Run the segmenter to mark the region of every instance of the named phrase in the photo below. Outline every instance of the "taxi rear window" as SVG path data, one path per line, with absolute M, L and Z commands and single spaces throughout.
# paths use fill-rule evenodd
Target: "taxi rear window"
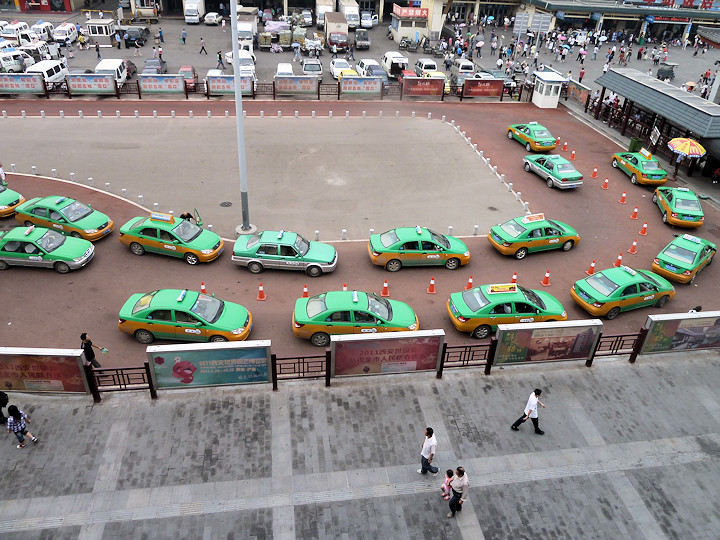
M 253 246 L 259 242 L 261 238 L 261 234 L 253 234 L 249 239 L 247 243 L 248 248 Z
M 464 292 L 462 295 L 463 300 L 471 311 L 477 311 L 482 308 L 486 306 L 490 303 L 488 299 L 483 295 L 480 288 L 475 288 Z
M 558 163 L 557 166 L 559 172 L 568 172 L 573 171 L 575 170 L 572 164 L 566 163 Z
M 684 199 L 676 198 L 675 203 L 676 208 L 681 210 L 692 211 L 700 211 L 701 209 L 700 205 L 698 201 L 693 199 Z
M 586 283 L 601 294 L 605 296 L 610 296 L 620 286 L 605 276 L 601 274 L 596 274 L 586 279 Z
M 135 314 L 149 306 L 154 296 L 159 291 L 153 291 L 142 296 L 135 304 L 132 309 L 132 314 Z
M 516 238 L 525 231 L 525 228 L 520 225 L 514 220 L 511 220 L 504 223 L 500 226 L 504 232 L 508 234 L 514 238 Z
M 660 170 L 660 166 L 658 162 L 656 161 L 644 161 L 643 164 L 643 168 L 646 170 Z
M 534 136 L 538 138 L 543 137 L 552 137 L 552 136 L 548 130 L 544 129 L 538 129 L 533 131 Z
M 139 227 L 145 222 L 146 218 L 142 217 L 141 217 L 131 224 L 130 228 L 133 229 Z
M 664 250 L 663 254 L 667 256 L 687 264 L 693 264 L 695 257 L 695 253 L 692 251 L 682 247 L 675 245 L 670 245 Z
M 388 247 L 394 244 L 399 241 L 397 234 L 395 230 L 391 230 L 381 234 L 380 237 L 380 241 L 384 247 Z
M 327 307 L 325 301 L 325 293 L 320 295 L 316 296 L 309 299 L 306 308 L 308 317 L 313 318 L 327 310 Z

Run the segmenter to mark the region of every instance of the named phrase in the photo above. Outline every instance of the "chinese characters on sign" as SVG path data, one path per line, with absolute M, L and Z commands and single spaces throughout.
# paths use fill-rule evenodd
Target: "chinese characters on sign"
M 0 348 L 0 385 L 3 390 L 67 392 L 87 392 L 81 361 L 83 354 L 82 350 L 55 349 Z
M 640 354 L 684 350 L 720 348 L 720 311 L 699 313 L 650 315 L 645 325 L 648 332 Z
M 206 83 L 209 95 L 234 95 L 234 76 L 228 75 L 223 75 L 221 76 L 210 76 L 206 79 Z M 240 81 L 241 95 L 252 95 L 253 91 L 253 81 L 251 77 L 240 77 Z
M 403 80 L 403 95 L 408 96 L 442 96 L 444 91 L 445 80 L 441 78 L 412 78 L 408 77 Z
M 429 10 L 426 8 L 404 7 L 398 6 L 397 4 L 393 4 L 393 14 L 401 18 L 428 18 Z
M 142 93 L 183 93 L 185 92 L 183 75 L 159 75 L 140 75 L 138 78 L 139 87 Z
M 277 76 L 274 81 L 276 94 L 281 94 L 285 95 L 292 94 L 317 94 L 318 88 L 318 77 L 314 76 Z
M 503 325 L 498 325 L 498 344 L 495 356 L 494 363 L 517 363 L 533 361 L 574 360 L 588 359 L 594 349 L 602 328 L 602 322 L 598 320 L 586 320 L 552 323 L 534 323 Z
M 78 74 L 76 75 L 69 75 L 66 77 L 68 88 L 71 94 L 116 94 L 116 87 L 113 75 L 95 74 Z
M 42 74 L 0 74 L 0 93 L 9 94 L 29 93 L 36 94 L 44 94 Z
M 375 94 L 379 95 L 382 90 L 382 79 L 376 77 L 372 78 L 356 77 L 343 77 L 340 83 L 340 90 L 341 94 L 362 94 L 366 95 L 370 94 L 375 95 Z
M 501 95 L 503 87 L 503 80 L 499 79 L 497 80 L 465 79 L 463 87 L 463 97 L 498 97 Z

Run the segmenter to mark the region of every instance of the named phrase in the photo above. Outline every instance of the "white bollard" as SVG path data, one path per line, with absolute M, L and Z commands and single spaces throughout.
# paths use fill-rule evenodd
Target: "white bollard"
M 155 202 L 153 204 L 153 208 L 155 212 L 158 212 L 159 210 L 159 203 Z
M 333 116 L 333 112 L 331 109 L 328 114 L 329 118 L 332 118 Z
M 473 144 L 473 147 L 474 151 L 478 152 L 477 151 L 477 144 Z
M 83 118 L 83 111 L 81 110 L 79 110 L 78 113 L 79 118 Z
M 523 204 L 524 210 L 526 213 L 530 213 L 529 210 L 529 204 L 528 202 L 524 202 Z
M 455 127 L 455 122 L 453 119 L 451 122 L 451 126 L 454 127 Z
M 346 110 L 345 113 L 345 117 L 348 118 L 350 117 L 350 114 L 348 110 Z
M 105 188 L 107 192 L 111 192 L 111 189 L 110 182 L 105 182 Z
M 70 174 L 70 178 L 72 182 L 76 182 L 76 176 L 74 172 L 71 172 Z
M 467 132 L 464 131 L 460 132 L 461 136 L 465 139 L 467 139 L 466 134 L 466 133 Z
M 280 118 L 282 117 L 282 113 L 279 109 L 278 112 L 277 117 Z
M 213 226 L 212 224 L 208 224 L 207 226 L 208 230 L 212 232 L 213 230 Z
M 158 116 L 157 110 L 154 110 L 153 113 L 153 117 L 155 118 L 159 117 Z
M 431 120 L 432 118 L 432 113 L 429 112 L 428 115 L 428 120 Z
M 94 185 L 94 181 L 93 177 L 88 177 L 88 186 L 92 186 Z
M 412 111 L 411 116 L 411 118 L 415 118 L 416 116 L 416 115 L 415 111 Z
M 497 168 L 498 168 L 497 166 L 493 166 L 493 173 L 496 174 L 497 174 Z
M 24 110 L 22 110 L 21 113 L 22 118 L 26 118 L 26 111 Z
M 38 175 L 38 171 L 37 166 L 32 165 L 34 166 L 31 167 L 32 169 L 33 174 Z
M 347 240 L 347 229 L 342 229 L 341 234 L 341 239 L 343 240 Z
M 142 194 L 138 195 L 138 200 L 140 205 L 143 206 L 144 206 L 144 198 Z
M 490 166 L 490 159 L 489 156 L 486 160 L 487 165 Z
M 13 173 L 17 173 L 18 171 L 16 164 L 12 163 L 11 164 L 11 170 Z
M 375 233 L 375 229 L 374 228 L 370 228 L 369 231 L 369 235 L 371 236 Z
M 116 110 L 116 117 L 119 118 L 121 117 L 121 114 L 119 110 Z
M 508 192 L 511 192 L 513 188 L 513 183 L 511 182 L 507 184 L 507 188 Z
M 472 145 L 472 141 L 471 143 L 472 140 L 469 136 L 467 139 L 468 144 L 471 145 Z
M 194 118 L 193 111 L 191 110 L 189 110 L 189 118 L 192 118 L 190 119 Z
M 61 110 L 59 111 L 60 117 L 60 118 L 64 118 L 65 117 L 64 112 L 65 111 Z
M 454 227 L 452 226 L 448 226 L 448 235 L 452 235 Z
M 516 200 L 520 201 L 522 200 L 521 197 L 521 192 L 516 192 Z
M 479 226 L 478 225 L 474 225 L 473 228 L 473 236 L 477 236 L 479 228 Z
M 441 120 L 443 124 L 444 123 L 446 122 L 446 117 L 447 116 L 443 115 Z
M 176 116 L 176 112 L 173 110 L 171 110 L 171 118 L 175 118 Z
M 364 109 L 362 113 L 362 118 L 366 118 L 366 112 Z
M 3 118 L 7 118 L 7 111 L 5 110 L 3 110 L 2 113 Z
M 126 188 L 122 188 L 121 191 L 121 196 L 126 199 L 127 199 L 127 190 Z
M 482 150 L 480 150 L 479 153 L 480 158 L 483 159 L 484 159 L 484 151 Z
M 295 113 L 295 118 L 298 118 L 299 116 L 299 111 L 296 110 Z
M 500 182 L 504 183 L 505 181 L 505 174 L 501 174 L 500 177 Z
M 135 118 L 139 118 L 139 111 L 137 110 L 135 110 L 134 113 Z
M 102 111 L 100 110 L 98 110 L 97 113 L 98 118 L 102 118 Z
M 316 118 L 316 111 L 313 110 L 312 113 L 311 117 L 314 118 Z
M 318 241 L 319 241 L 320 237 L 320 232 L 319 230 L 315 230 L 314 232 L 315 236 L 315 240 Z
M 400 115 L 399 111 L 396 111 L 396 118 L 399 118 Z
M 174 210 L 171 210 L 167 213 L 172 216 L 174 215 Z
M 45 112 L 46 111 L 42 110 L 40 111 L 41 115 L 42 118 L 46 118 Z
M 383 118 L 383 112 L 381 109 L 379 112 L 379 118 Z
M 260 117 L 263 118 L 264 118 L 264 112 L 262 109 L 260 112 Z
M 55 178 L 59 177 L 57 175 L 57 169 L 53 169 L 55 168 L 51 169 L 51 175 Z
M 208 110 L 207 113 L 207 118 L 211 118 L 212 116 L 212 114 L 210 110 Z

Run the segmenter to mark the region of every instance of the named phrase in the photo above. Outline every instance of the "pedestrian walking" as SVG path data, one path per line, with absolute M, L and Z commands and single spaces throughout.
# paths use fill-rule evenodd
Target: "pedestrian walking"
M 447 515 L 448 519 L 455 516 L 456 512 L 462 511 L 462 506 L 467 499 L 469 492 L 469 479 L 463 467 L 457 467 L 455 473 L 450 481 L 451 497 L 449 504 L 450 511 Z
M 163 56 L 162 58 L 163 52 L 163 50 L 161 46 L 159 46 L 158 49 L 158 56 L 161 61 L 163 61 Z
M 579 73 L 578 80 L 579 83 L 582 83 L 582 81 L 585 75 L 585 70 L 586 69 L 582 68 Z
M 607 72 L 609 69 L 609 64 L 610 63 L 606 62 L 603 67 L 602 71 L 604 72 L 602 73 L 607 73 Z
M 100 60 L 102 59 L 100 52 L 100 50 L 99 43 L 95 43 L 95 50 L 97 55 L 97 59 Z
M 159 38 L 161 43 L 164 43 L 164 37 L 162 28 L 159 28 L 158 31 Z
M 116 32 L 114 37 L 117 45 L 117 50 L 121 49 L 121 37 L 119 32 Z
M 597 54 L 599 50 L 599 48 L 596 44 L 593 49 L 592 61 L 597 59 Z
M 218 60 L 217 64 L 216 69 L 225 69 L 225 66 L 223 62 L 222 53 L 223 52 L 219 51 L 217 53 L 217 60 Z
M 435 476 L 438 472 L 438 468 L 432 465 L 432 460 L 434 459 L 437 443 L 433 428 L 427 427 L 425 431 L 425 438 L 422 445 L 421 454 L 421 468 L 417 470 L 417 474 L 425 474 L 429 471 Z
M 27 423 L 30 423 L 30 419 L 24 412 L 20 410 L 14 405 L 10 405 L 8 408 L 8 415 L 6 425 L 8 433 L 14 433 L 19 443 L 17 446 L 18 449 L 22 449 L 26 446 L 24 436 L 27 435 L 36 444 L 39 439 L 27 430 Z
M 153 46 L 152 57 L 154 59 L 156 59 L 158 54 L 157 51 L 156 47 Z
M 203 52 L 207 55 L 208 54 L 206 49 L 205 46 L 204 38 L 201 37 L 200 40 L 201 48 L 199 52 L 199 54 L 202 54 Z
M 138 41 L 135 41 L 135 47 L 134 51 L 133 56 L 142 56 L 140 45 Z
M 333 44 L 332 49 L 332 57 L 330 58 L 334 59 L 337 58 L 337 45 L 335 44 Z
M 354 54 L 354 47 L 352 43 L 348 45 L 348 60 L 350 60 L 355 61 Z
M 182 44 L 186 44 L 187 34 L 186 30 L 183 28 L 181 32 L 181 36 L 180 39 Z
M 539 401 L 539 398 L 542 393 L 541 389 L 535 389 L 530 395 L 524 410 L 524 414 L 512 424 L 511 429 L 515 431 L 519 431 L 519 425 L 525 422 L 529 417 L 533 424 L 536 434 L 542 435 L 545 433 L 539 427 L 538 412 L 537 408 L 538 404 L 545 408 L 545 405 Z
M 0 181 L 4 182 L 6 177 L 3 167 L 3 165 L 1 161 L 0 164 Z
M 92 343 L 87 334 L 85 332 L 81 334 L 81 349 L 84 351 L 86 360 L 96 368 L 100 368 L 101 366 L 97 360 L 93 348 L 95 348 L 103 352 L 108 351 L 104 347 L 100 347 Z
M 222 19 L 221 23 L 222 31 L 225 32 L 226 32 L 226 23 L 225 19 Z

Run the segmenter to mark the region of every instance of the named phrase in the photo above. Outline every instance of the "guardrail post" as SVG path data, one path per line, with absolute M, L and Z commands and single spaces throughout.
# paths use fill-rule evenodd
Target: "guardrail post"
M 152 379 L 150 366 L 148 361 L 145 361 L 144 364 L 145 372 L 148 383 L 149 388 L 151 397 L 154 400 L 158 399 L 157 391 L 153 383 Z
M 331 353 L 329 348 L 327 349 L 326 350 L 326 363 L 325 382 L 325 386 L 330 388 L 331 384 Z
M 94 370 L 91 364 L 88 363 L 83 366 L 85 373 L 88 386 L 90 392 L 93 397 L 94 403 L 101 403 L 101 397 L 94 374 Z
M 600 332 L 597 339 L 595 346 L 591 352 L 588 359 L 585 364 L 586 367 L 592 367 L 596 352 L 601 342 L 602 337 L 603 333 L 601 332 Z
M 271 355 L 271 377 L 272 387 L 273 391 L 278 391 L 277 364 L 277 355 L 273 353 Z
M 635 342 L 632 353 L 629 358 L 629 363 L 634 364 L 638 355 L 642 348 L 647 337 L 649 330 L 647 327 L 643 326 L 640 331 L 639 335 Z
M 446 357 L 447 345 L 444 341 L 441 352 L 440 364 L 436 372 L 436 379 L 442 379 L 443 370 Z
M 485 375 L 490 375 L 495 353 L 497 348 L 498 340 L 494 335 L 491 339 L 485 369 L 484 371 Z

